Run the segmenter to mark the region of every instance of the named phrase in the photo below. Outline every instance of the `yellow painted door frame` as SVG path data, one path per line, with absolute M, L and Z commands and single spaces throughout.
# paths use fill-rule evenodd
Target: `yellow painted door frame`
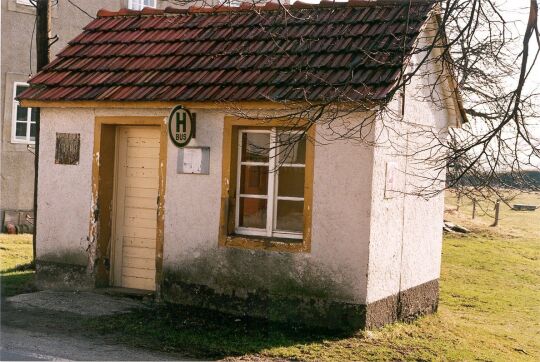
M 128 126 L 159 126 L 160 132 L 159 145 L 158 187 L 156 235 L 155 262 L 155 286 L 156 296 L 160 295 L 162 276 L 163 246 L 164 238 L 164 210 L 166 175 L 167 145 L 168 141 L 166 117 L 96 117 L 94 133 L 93 170 L 92 179 L 92 205 L 89 233 L 91 242 L 96 243 L 98 239 L 98 228 L 95 209 L 97 204 L 99 187 L 99 164 L 102 129 L 102 125 L 111 125 L 119 127 Z M 112 234 L 110 243 L 114 242 L 114 234 Z M 107 257 L 114 257 L 112 254 Z M 110 260 L 114 263 L 114 259 Z

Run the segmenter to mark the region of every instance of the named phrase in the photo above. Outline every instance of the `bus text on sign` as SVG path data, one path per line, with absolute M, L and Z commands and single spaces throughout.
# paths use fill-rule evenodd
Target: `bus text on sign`
M 171 141 L 178 147 L 184 147 L 188 145 L 190 141 L 195 135 L 195 120 L 194 115 L 187 109 L 182 106 L 175 106 L 169 115 L 168 124 L 168 129 Z

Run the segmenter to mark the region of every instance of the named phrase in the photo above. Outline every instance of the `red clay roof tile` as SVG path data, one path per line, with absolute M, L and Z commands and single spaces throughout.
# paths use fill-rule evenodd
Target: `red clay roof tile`
M 406 32 L 405 52 L 410 53 L 417 35 L 433 7 L 433 1 L 413 0 L 408 14 L 408 2 L 378 0 L 341 3 L 325 1 L 318 5 L 299 3 L 287 7 L 288 16 L 277 3 L 268 3 L 262 7 L 255 7 L 250 3 L 242 3 L 240 7 L 232 8 L 221 5 L 211 8 L 171 9 L 159 10 L 146 8 L 139 12 L 123 9 L 117 12 L 99 10 L 97 18 L 85 27 L 83 32 L 72 40 L 44 70 L 30 80 L 31 87 L 18 98 L 25 99 L 50 100 L 118 100 L 232 101 L 247 100 L 320 100 L 340 96 L 344 99 L 387 98 L 403 67 L 404 37 Z

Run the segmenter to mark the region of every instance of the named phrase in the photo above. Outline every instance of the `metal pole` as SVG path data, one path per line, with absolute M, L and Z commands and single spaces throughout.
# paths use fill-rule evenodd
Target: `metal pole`
M 477 203 L 476 199 L 473 199 L 472 212 L 472 219 L 475 219 L 476 213 L 476 201 Z

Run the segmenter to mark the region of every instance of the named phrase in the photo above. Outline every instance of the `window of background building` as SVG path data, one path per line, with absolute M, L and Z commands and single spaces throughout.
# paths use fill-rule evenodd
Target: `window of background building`
M 16 3 L 24 5 L 34 6 L 33 5 L 30 0 L 16 0 Z
M 12 143 L 23 143 L 32 144 L 35 142 L 36 124 L 36 115 L 31 108 L 22 107 L 16 99 L 16 97 L 29 87 L 27 83 L 15 82 L 13 89 L 12 127 L 11 138 Z
M 141 10 L 145 7 L 149 7 L 156 8 L 156 0 L 129 0 L 128 3 L 128 8 L 134 10 Z
M 240 0 L 221 0 L 220 3 L 221 4 L 225 6 L 235 7 L 239 7 L 242 3 L 242 1 Z

